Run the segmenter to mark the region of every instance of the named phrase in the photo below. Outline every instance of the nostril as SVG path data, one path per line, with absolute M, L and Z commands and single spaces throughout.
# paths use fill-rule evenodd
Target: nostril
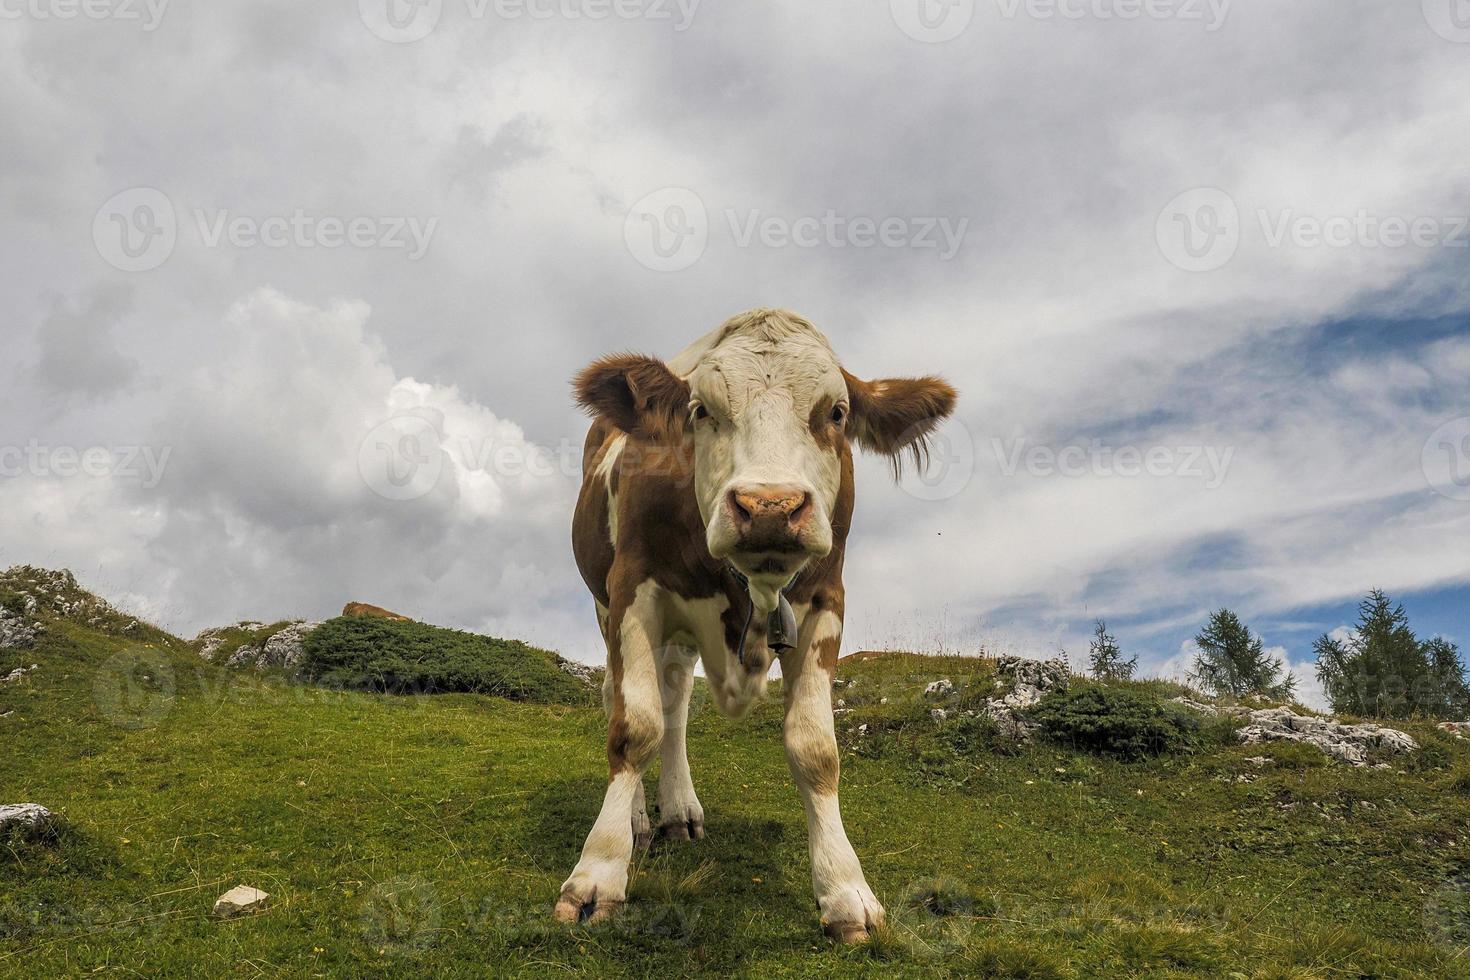
M 748 524 L 752 518 L 751 510 L 743 504 L 739 492 L 731 490 L 726 497 L 732 514 L 739 524 Z
M 799 497 L 796 505 L 788 516 L 788 521 L 791 526 L 798 526 L 803 523 L 811 511 L 811 496 L 803 492 Z

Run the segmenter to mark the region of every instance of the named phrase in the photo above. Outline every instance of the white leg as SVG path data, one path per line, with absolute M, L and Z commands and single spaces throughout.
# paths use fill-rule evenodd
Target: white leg
M 641 778 L 636 786 L 631 809 L 631 827 L 636 848 L 647 850 L 652 844 L 652 825 L 647 809 L 644 783 Z M 613 714 L 614 698 L 612 673 L 609 669 L 605 676 L 602 692 L 606 717 L 611 721 Z
M 659 651 L 659 672 L 664 721 L 659 782 L 660 831 L 663 835 L 676 840 L 702 839 L 704 835 L 704 812 L 695 792 L 687 758 L 686 739 L 689 702 L 693 684 L 693 669 L 697 654 L 692 650 L 669 645 Z
M 823 926 L 830 935 L 843 942 L 863 942 L 870 929 L 883 922 L 884 911 L 867 884 L 859 862 L 843 828 L 838 798 L 839 762 L 832 711 L 831 681 L 841 634 L 841 619 L 828 609 L 807 617 L 797 648 L 781 657 L 785 702 L 784 740 L 790 768 L 802 796 L 807 817 L 813 884 Z
M 642 776 L 662 741 L 663 726 L 658 677 L 653 652 L 660 625 L 656 609 L 656 587 L 651 581 L 643 584 L 620 617 L 615 609 L 608 629 L 617 629 L 609 644 L 610 700 L 608 750 L 610 778 L 602 809 L 588 836 L 578 864 L 564 884 L 554 912 L 562 921 L 599 920 L 609 917 L 626 898 L 628 871 L 634 848 L 633 804 L 642 796 Z

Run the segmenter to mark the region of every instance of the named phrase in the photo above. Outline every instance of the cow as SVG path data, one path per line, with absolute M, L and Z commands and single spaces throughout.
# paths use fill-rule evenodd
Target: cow
M 644 771 L 658 756 L 658 835 L 669 840 L 699 839 L 705 835 L 705 814 L 694 789 L 686 753 L 685 734 L 695 661 L 702 662 L 712 700 L 719 712 L 738 719 L 764 693 L 773 657 L 780 660 L 784 705 L 784 748 L 805 807 L 814 891 L 824 930 L 842 943 L 864 942 L 884 917 L 842 825 L 838 797 L 839 765 L 831 692 L 844 618 L 843 564 L 854 504 L 852 444 L 889 457 L 897 477 L 905 453 L 922 466 L 932 431 L 953 411 L 957 392 L 938 376 L 865 381 L 843 370 L 823 333 L 801 316 L 779 309 L 756 309 L 734 317 L 666 362 L 632 353 L 602 357 L 575 376 L 575 399 L 593 417 L 583 451 L 583 480 L 572 524 L 573 557 L 595 601 L 608 662 L 604 687 L 609 780 L 599 814 L 555 905 L 554 916 L 565 922 L 605 920 L 623 904 L 633 850 L 649 846 L 655 832 L 645 804 Z

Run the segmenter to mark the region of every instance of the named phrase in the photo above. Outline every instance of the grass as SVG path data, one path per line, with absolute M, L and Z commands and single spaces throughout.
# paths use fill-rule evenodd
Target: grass
M 1383 771 L 1308 763 L 1296 747 L 1211 743 L 1130 763 L 1047 741 L 1002 750 L 982 729 L 950 724 L 997 688 L 988 660 L 895 656 L 842 664 L 843 815 L 870 882 L 889 909 L 889 923 L 866 948 L 836 949 L 821 936 L 811 894 L 804 819 L 781 752 L 779 690 L 742 723 L 719 718 L 698 686 L 689 749 L 710 835 L 701 842 L 659 845 L 638 860 L 625 915 L 607 926 L 566 928 L 551 921 L 550 908 L 596 814 L 605 780 L 603 721 L 593 704 L 530 703 L 474 694 L 404 696 L 307 686 L 205 663 L 183 642 L 141 626 L 124 633 L 54 619 L 37 650 L 0 652 L 0 669 L 36 662 L 41 669 L 0 691 L 0 801 L 44 803 L 65 818 L 49 836 L 0 842 L 0 976 L 264 976 L 416 975 L 677 976 L 705 973 L 772 976 L 1217 977 L 1470 977 L 1470 743 L 1411 723 L 1428 760 Z M 209 914 L 214 898 L 239 883 L 272 893 L 265 913 L 222 922 Z M 949 721 L 936 725 L 922 686 L 941 675 L 956 681 Z

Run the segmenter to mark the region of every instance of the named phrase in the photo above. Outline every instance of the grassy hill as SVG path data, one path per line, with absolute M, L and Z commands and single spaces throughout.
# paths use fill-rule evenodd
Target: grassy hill
M 702 971 L 769 976 L 1243 977 L 1470 976 L 1470 744 L 1420 724 L 1404 726 L 1424 747 L 1389 769 L 1351 768 L 1297 746 L 1240 747 L 1205 724 L 1133 762 L 1043 739 L 1017 748 L 976 720 L 934 722 L 923 685 L 948 676 L 965 692 L 991 688 L 989 660 L 896 656 L 842 664 L 843 813 L 870 882 L 888 907 L 893 926 L 864 949 L 836 949 L 821 937 L 811 896 L 804 819 L 781 752 L 779 690 L 744 723 L 718 718 L 697 686 L 689 741 L 691 762 L 708 821 L 705 841 L 659 844 L 638 863 L 630 904 L 616 924 L 568 929 L 551 921 L 550 908 L 598 809 L 605 780 L 603 724 L 594 698 L 525 702 L 478 694 L 400 695 L 294 684 L 281 673 L 233 671 L 203 660 L 187 643 L 121 617 L 40 611 L 47 628 L 34 650 L 0 650 L 0 675 L 32 662 L 40 668 L 0 689 L 0 803 L 40 802 L 64 816 L 55 834 L 0 843 L 0 976 L 586 975 L 685 975 Z M 272 893 L 265 913 L 222 922 L 209 913 L 216 896 L 240 883 Z M 1144 683 L 1128 688 L 1144 698 L 1160 692 Z

